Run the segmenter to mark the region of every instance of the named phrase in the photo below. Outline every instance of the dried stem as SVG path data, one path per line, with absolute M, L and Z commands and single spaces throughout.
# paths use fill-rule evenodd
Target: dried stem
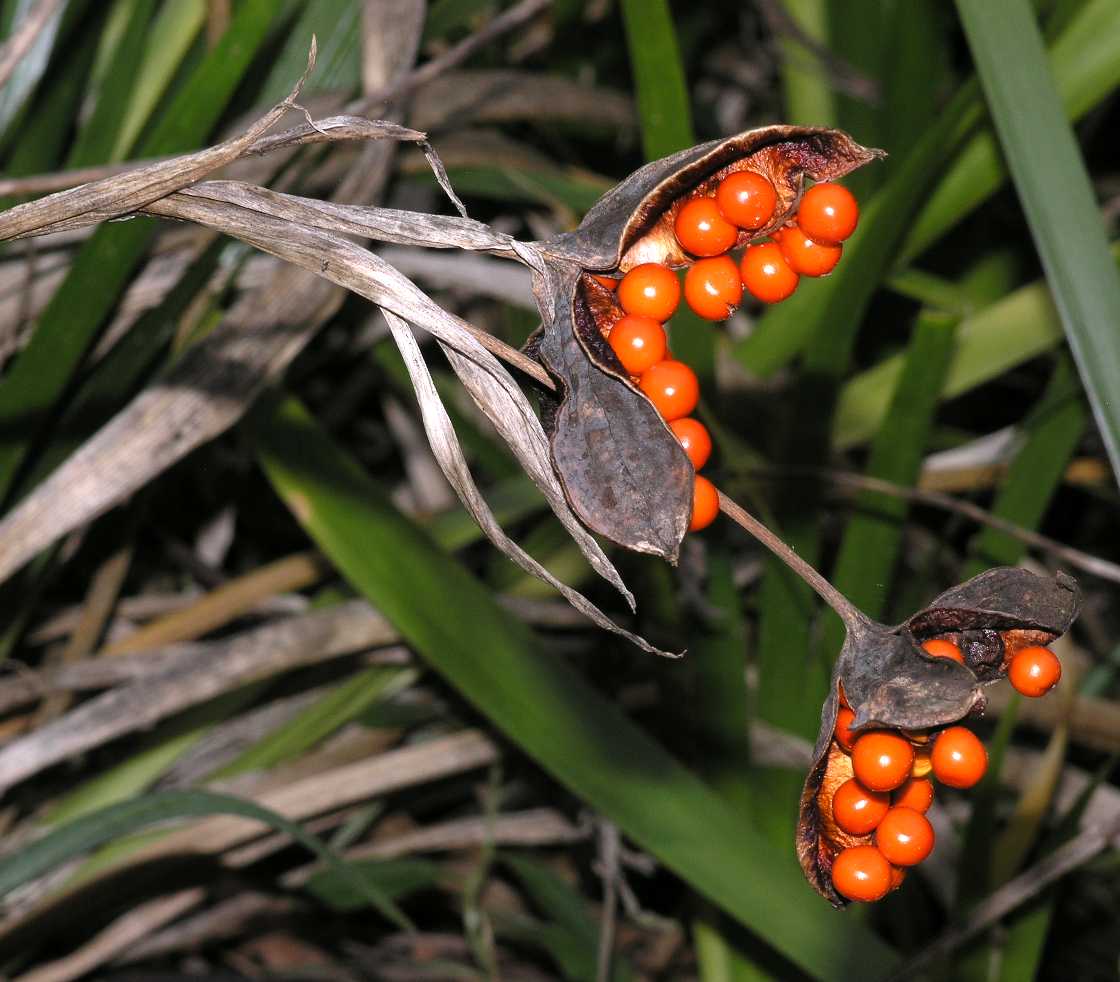
M 814 568 L 765 525 L 747 512 L 723 493 L 718 492 L 721 510 L 765 546 L 782 562 L 805 582 L 834 610 L 849 630 L 868 621 L 867 617 Z
M 1046 552 L 1068 565 L 1105 580 L 1120 583 L 1120 565 L 1070 546 L 999 517 L 973 503 L 942 492 L 909 487 L 874 477 L 838 471 L 818 471 L 806 472 L 806 476 L 826 480 L 838 485 L 882 494 L 919 504 L 950 511 L 1006 534 L 1029 546 Z M 767 472 L 758 476 L 772 476 Z

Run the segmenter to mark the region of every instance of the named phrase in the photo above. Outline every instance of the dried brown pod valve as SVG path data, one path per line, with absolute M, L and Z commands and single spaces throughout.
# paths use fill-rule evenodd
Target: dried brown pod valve
M 534 287 L 544 323 L 525 348 L 557 381 L 557 395 L 545 395 L 544 422 L 551 441 L 554 466 L 573 511 L 588 528 L 627 548 L 675 560 L 691 516 L 694 470 L 668 427 L 644 394 L 630 381 L 604 338 L 621 312 L 614 297 L 586 273 L 623 272 L 648 261 L 676 268 L 694 261 L 681 248 L 672 230 L 676 212 L 690 198 L 713 193 L 720 180 L 735 171 L 749 170 L 764 174 L 775 186 L 778 204 L 769 226 L 740 234 L 737 246 L 782 227 L 795 212 L 806 178 L 821 181 L 837 179 L 884 154 L 861 146 L 841 131 L 820 128 L 769 126 L 693 147 L 643 166 L 599 199 L 576 229 L 535 245 L 544 263 L 535 270 Z
M 1067 631 L 1079 611 L 1080 593 L 1076 582 L 1064 573 L 1050 579 L 1018 568 L 994 568 L 945 592 L 904 622 L 892 628 L 872 621 L 850 606 L 837 610 L 847 626 L 847 638 L 835 666 L 811 765 L 802 794 L 797 835 L 797 853 L 807 879 L 820 894 L 839 907 L 848 902 L 835 891 L 831 879 L 831 865 L 840 849 L 870 841 L 870 837 L 852 837 L 836 828 L 829 809 L 833 791 L 852 774 L 851 760 L 833 739 L 841 693 L 855 715 L 849 727 L 857 733 L 870 729 L 891 729 L 909 738 L 913 733 L 948 726 L 984 708 L 983 686 L 1004 677 L 1012 654 L 1023 646 L 1049 643 Z M 935 637 L 951 639 L 961 650 L 965 664 L 931 656 L 921 648 L 922 642 Z

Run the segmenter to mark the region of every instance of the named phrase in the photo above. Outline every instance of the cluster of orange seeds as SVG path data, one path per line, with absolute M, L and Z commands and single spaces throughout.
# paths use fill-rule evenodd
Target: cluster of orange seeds
M 981 741 L 968 729 L 957 724 L 936 732 L 873 730 L 854 735 L 849 728 L 855 715 L 841 695 L 834 735 L 837 744 L 850 756 L 853 776 L 838 787 L 832 798 L 832 817 L 839 829 L 851 836 L 873 836 L 872 842 L 842 848 L 833 861 L 832 882 L 838 893 L 853 901 L 877 901 L 901 884 L 906 869 L 927 859 L 935 844 L 934 830 L 924 815 L 933 801 L 931 775 L 944 785 L 960 789 L 971 788 L 984 777 L 989 759 Z M 1008 664 L 1009 679 L 1023 695 L 1041 696 L 1056 684 L 1061 675 L 1060 662 L 1050 649 L 1035 646 L 1018 649 Z M 928 655 L 966 663 L 961 649 L 949 639 L 933 638 L 921 644 Z
M 690 266 L 685 278 L 685 300 L 699 317 L 715 321 L 726 319 L 741 302 L 743 289 L 765 303 L 777 303 L 794 293 L 801 276 L 824 276 L 833 270 L 842 255 L 842 242 L 852 234 L 858 221 L 859 207 L 848 189 L 833 183 L 814 184 L 802 197 L 796 218 L 765 240 L 748 245 L 737 265 L 730 255 L 742 232 L 752 233 L 770 224 L 778 201 L 772 182 L 757 172 L 743 171 L 730 174 L 717 185 L 714 195 L 695 197 L 682 204 L 674 220 L 675 237 L 685 251 L 699 258 Z
M 625 314 L 610 330 L 608 342 L 624 368 L 670 426 L 696 471 L 703 467 L 711 454 L 712 442 L 706 427 L 690 415 L 699 402 L 699 382 L 693 370 L 686 364 L 675 359 L 669 350 L 664 324 L 678 308 L 681 295 L 680 282 L 674 273 L 662 265 L 650 263 L 635 267 L 620 282 L 596 276 L 600 283 L 610 289 L 617 283 L 617 299 Z M 719 513 L 718 493 L 710 480 L 696 473 L 690 531 L 697 531 L 710 525 Z
M 841 256 L 842 242 L 855 230 L 859 209 L 852 194 L 838 184 L 817 183 L 804 194 L 795 220 L 773 234 L 770 240 L 747 246 L 738 265 L 730 255 L 742 231 L 756 231 L 771 223 L 778 199 L 772 182 L 752 170 L 730 173 L 717 186 L 714 194 L 690 198 L 677 211 L 673 229 L 681 247 L 696 258 L 685 274 L 683 296 L 689 307 L 704 320 L 726 320 L 740 304 L 744 287 L 756 298 L 772 304 L 792 294 L 801 275 L 820 276 L 832 271 Z M 670 353 L 664 325 L 678 308 L 682 295 L 680 280 L 672 270 L 658 263 L 643 263 L 631 269 L 621 280 L 599 275 L 593 276 L 600 285 L 617 293 L 617 301 L 626 314 L 609 330 L 608 341 L 624 368 L 669 424 L 698 472 L 706 464 L 713 444 L 705 427 L 689 415 L 698 403 L 699 387 L 695 373 Z M 707 527 L 719 513 L 718 495 L 713 484 L 697 473 L 690 532 Z

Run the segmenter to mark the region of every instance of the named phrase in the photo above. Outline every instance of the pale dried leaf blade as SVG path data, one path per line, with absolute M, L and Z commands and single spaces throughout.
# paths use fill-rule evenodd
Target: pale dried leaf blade
M 447 195 L 463 218 L 468 218 L 468 213 L 466 207 L 454 190 L 444 165 L 431 143 L 426 140 L 421 142 L 421 149 L 440 186 Z
M 120 686 L 87 701 L 56 720 L 0 748 L 0 794 L 46 768 L 127 734 L 151 726 L 171 715 L 249 683 L 369 647 L 391 643 L 398 637 L 394 628 L 363 601 L 353 601 L 329 609 L 275 621 L 219 641 L 172 647 L 159 666 L 162 672 Z
M 618 626 L 584 596 L 560 581 L 523 550 L 505 534 L 477 488 L 449 417 L 441 401 L 422 354 L 409 326 L 392 312 L 385 311 L 385 317 L 410 374 L 420 407 L 425 429 L 435 457 L 465 506 L 491 542 L 521 568 L 559 591 L 570 604 L 599 626 L 624 637 L 648 652 L 663 655 L 669 654 L 654 647 L 643 639 Z
M 337 283 L 426 330 L 455 351 L 449 354 L 453 367 L 477 403 L 490 418 L 598 574 L 618 589 L 633 609 L 635 600 L 604 553 L 570 508 L 552 466 L 549 442 L 527 398 L 488 348 L 496 344 L 504 357 L 540 377 L 541 366 L 443 310 L 407 278 L 376 256 L 332 231 L 304 228 L 272 216 L 185 194 L 176 194 L 151 209 L 166 209 L 168 214 L 216 228 Z M 528 265 L 544 265 L 531 246 L 511 240 L 506 244 Z M 274 199 L 274 207 L 303 205 L 264 191 L 263 196 Z M 256 199 L 264 189 L 242 189 Z M 501 392 L 509 402 L 495 405 Z M 469 220 L 443 219 L 474 226 Z
M 351 205 L 290 194 L 236 181 L 213 180 L 202 182 L 182 192 L 185 196 L 238 206 L 262 214 L 330 232 L 343 232 L 397 244 L 488 253 L 522 261 L 510 235 L 494 231 L 489 225 L 471 219 L 360 205 Z
M 314 63 L 315 47 L 313 42 L 307 70 L 285 100 L 275 106 L 240 136 L 196 153 L 180 156 L 64 191 L 14 207 L 0 216 L 0 241 L 70 227 L 67 220 L 82 217 L 86 225 L 133 212 L 147 204 L 188 185 L 241 156 L 293 106 Z
M 159 388 L 147 391 L 97 433 L 0 522 L 0 579 L 6 578 L 52 541 L 114 506 L 234 420 L 270 374 L 287 361 L 274 351 L 263 365 L 255 348 L 239 349 L 236 337 L 229 341 L 218 365 L 214 343 L 226 336 L 217 332 L 184 358 Z M 149 207 L 152 212 L 196 222 L 229 234 L 350 290 L 428 330 L 455 350 L 452 365 L 509 445 L 594 568 L 634 606 L 633 598 L 603 551 L 570 511 L 551 464 L 547 439 L 525 395 L 481 341 L 492 339 L 444 311 L 405 277 L 371 253 L 338 234 L 317 230 L 209 198 L 177 193 Z M 290 350 L 303 342 L 296 334 L 284 342 Z

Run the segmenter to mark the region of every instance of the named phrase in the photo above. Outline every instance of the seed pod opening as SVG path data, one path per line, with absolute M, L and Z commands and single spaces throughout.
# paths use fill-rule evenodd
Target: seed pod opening
M 546 264 L 535 272 L 534 287 L 544 324 L 526 347 L 557 381 L 557 394 L 544 397 L 542 420 L 550 437 L 554 466 L 573 511 L 593 531 L 625 547 L 675 561 L 690 522 L 695 474 L 687 456 L 645 395 L 633 384 L 604 338 L 622 314 L 616 295 L 585 273 L 624 273 L 646 261 L 676 268 L 693 262 L 678 244 L 673 229 L 677 211 L 691 197 L 712 194 L 722 177 L 739 170 L 757 171 L 773 182 L 779 201 L 770 224 L 754 232 L 739 232 L 737 245 L 779 227 L 794 213 L 805 179 L 833 180 L 884 154 L 860 146 L 842 131 L 773 125 L 704 144 L 645 165 L 602 197 L 575 230 L 537 244 Z
M 831 864 L 840 850 L 852 845 L 852 837 L 837 829 L 831 815 L 831 795 L 852 773 L 851 759 L 834 737 L 841 690 L 854 715 L 850 725 L 855 734 L 872 727 L 896 731 L 912 742 L 923 743 L 924 731 L 946 727 L 983 708 L 982 686 L 1003 678 L 1013 651 L 1034 644 L 1045 645 L 1066 632 L 1079 611 L 1080 595 L 1076 581 L 1061 572 L 1053 579 L 1015 568 L 995 568 L 947 591 L 903 623 L 892 628 L 867 620 L 852 625 L 835 667 L 830 695 L 823 706 L 821 727 L 802 795 L 796 845 L 803 870 L 812 887 L 838 907 L 848 902 L 832 887 Z M 946 638 L 960 647 L 966 664 L 929 655 L 920 644 L 932 637 Z

